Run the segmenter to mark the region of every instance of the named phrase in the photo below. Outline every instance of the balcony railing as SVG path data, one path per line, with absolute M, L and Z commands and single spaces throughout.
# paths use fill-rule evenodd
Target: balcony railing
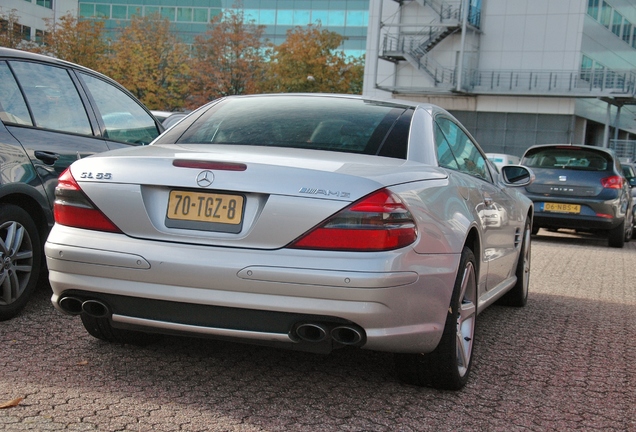
M 636 161 L 636 140 L 616 140 L 612 139 L 609 143 L 609 147 L 614 150 L 618 157 L 628 159 L 632 161 Z
M 464 90 L 471 92 L 478 93 L 567 94 L 619 94 L 632 97 L 636 94 L 636 71 L 612 71 L 608 70 L 600 71 L 530 71 L 474 70 L 469 72 L 467 80 L 463 86 Z

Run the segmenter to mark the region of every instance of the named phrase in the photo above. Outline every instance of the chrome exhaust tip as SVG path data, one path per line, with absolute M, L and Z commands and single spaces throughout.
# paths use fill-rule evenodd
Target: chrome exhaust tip
M 331 334 L 333 340 L 343 345 L 358 345 L 363 339 L 363 335 L 361 331 L 356 328 L 347 326 L 339 326 L 332 329 Z
M 326 339 L 327 335 L 327 329 L 323 326 L 318 324 L 310 323 L 304 323 L 296 326 L 295 334 L 302 340 L 309 342 L 320 342 Z
M 92 317 L 98 318 L 102 318 L 107 317 L 110 313 L 109 308 L 103 303 L 99 301 L 95 300 L 85 300 L 81 305 L 81 311 Z
M 78 315 L 82 313 L 82 306 L 83 300 L 75 297 L 66 296 L 59 299 L 58 304 L 61 309 L 66 313 L 72 315 Z

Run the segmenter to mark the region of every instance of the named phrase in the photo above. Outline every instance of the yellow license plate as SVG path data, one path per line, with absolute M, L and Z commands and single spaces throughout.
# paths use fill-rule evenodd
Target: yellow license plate
M 580 213 L 581 205 L 572 204 L 554 203 L 550 203 L 546 202 L 544 205 L 544 211 L 563 213 Z
M 175 190 L 171 190 L 169 198 L 167 218 L 175 220 L 207 222 L 236 225 L 241 224 L 244 197 L 240 195 L 235 195 L 211 193 L 204 193 Z

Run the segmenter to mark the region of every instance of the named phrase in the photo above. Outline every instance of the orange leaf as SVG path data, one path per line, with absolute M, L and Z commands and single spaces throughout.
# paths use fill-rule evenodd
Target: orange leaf
M 18 398 L 8 401 L 4 403 L 0 403 L 0 409 L 10 408 L 18 406 L 23 399 L 22 397 L 18 397 Z

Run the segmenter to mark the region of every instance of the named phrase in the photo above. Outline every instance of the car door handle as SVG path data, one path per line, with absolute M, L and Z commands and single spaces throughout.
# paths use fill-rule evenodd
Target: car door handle
M 56 153 L 43 151 L 35 151 L 34 153 L 35 157 L 43 162 L 48 165 L 53 165 L 60 157 L 60 155 Z

